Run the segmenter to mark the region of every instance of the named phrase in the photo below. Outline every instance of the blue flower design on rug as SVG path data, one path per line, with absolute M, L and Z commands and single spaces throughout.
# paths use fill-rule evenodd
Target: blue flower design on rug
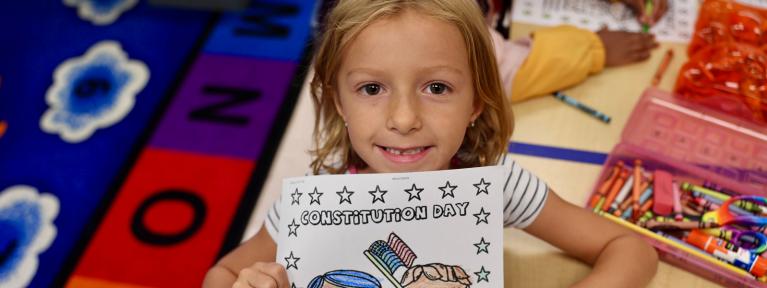
M 34 187 L 18 185 L 6 189 L 0 193 L 0 287 L 27 287 L 38 268 L 38 255 L 47 249 L 56 237 L 57 230 L 53 223 L 59 211 L 59 201 L 55 196 L 47 193 L 41 194 Z
M 124 12 L 132 8 L 137 4 L 138 0 L 62 0 L 65 5 L 77 8 L 79 17 L 84 20 L 89 21 L 96 25 L 108 25 L 112 23 Z
M 149 72 L 147 66 L 142 62 L 129 59 L 118 42 L 113 41 L 102 41 L 91 47 L 84 56 L 68 59 L 58 66 L 54 74 L 54 83 L 48 90 L 46 94 L 46 101 L 50 107 L 41 118 L 40 124 L 43 131 L 53 134 L 60 134 L 61 138 L 67 142 L 76 143 L 86 140 L 99 128 L 106 128 L 122 120 L 134 106 L 136 96 L 145 86 L 149 78 Z

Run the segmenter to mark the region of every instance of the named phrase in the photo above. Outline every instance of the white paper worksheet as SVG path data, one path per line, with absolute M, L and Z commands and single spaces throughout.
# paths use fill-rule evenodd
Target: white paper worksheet
M 612 4 L 608 1 L 602 0 L 514 0 L 512 21 L 547 26 L 566 24 L 595 31 L 604 26 L 614 30 L 641 31 L 641 27 L 630 10 L 621 4 Z M 669 8 L 667 13 L 651 30 L 656 36 L 658 41 L 687 43 L 691 38 L 699 8 L 699 0 L 668 0 Z M 764 0 L 752 0 L 755 1 L 764 2 Z
M 284 179 L 278 225 L 278 251 L 276 261 L 286 267 L 292 287 L 321 287 L 326 284 L 342 287 L 353 282 L 352 287 L 441 287 L 446 283 L 459 282 L 469 285 L 457 287 L 503 287 L 503 180 L 510 170 L 502 165 L 476 168 L 412 173 L 310 176 Z M 450 271 L 443 282 L 427 278 L 428 271 Z
M 548 26 L 567 24 L 595 31 L 604 26 L 615 30 L 640 31 L 641 28 L 631 11 L 621 4 L 612 4 L 604 0 L 514 0 L 512 20 L 517 22 Z M 668 0 L 669 7 L 668 11 L 663 17 L 651 30 L 657 37 L 659 41 L 686 43 L 690 41 L 699 12 L 700 0 Z M 767 8 L 767 0 L 739 0 L 735 2 L 762 8 Z

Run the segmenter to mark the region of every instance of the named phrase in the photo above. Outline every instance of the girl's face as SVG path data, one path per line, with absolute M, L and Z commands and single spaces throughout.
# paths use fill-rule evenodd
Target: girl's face
M 397 16 L 376 20 L 363 30 L 358 35 L 345 49 L 339 71 L 336 90 L 338 94 L 336 108 L 348 125 L 348 132 L 353 149 L 369 166 L 360 172 L 368 173 L 424 171 L 448 169 L 451 160 L 460 147 L 467 128 L 483 110 L 475 105 L 472 75 L 466 46 L 459 30 L 454 25 L 411 10 L 407 10 Z

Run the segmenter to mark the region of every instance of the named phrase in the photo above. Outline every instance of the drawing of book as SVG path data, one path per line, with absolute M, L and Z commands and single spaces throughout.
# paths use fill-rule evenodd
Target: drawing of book
M 397 288 L 404 287 L 395 279 L 394 274 L 400 267 L 410 268 L 417 257 L 410 247 L 395 234 L 391 233 L 387 241 L 378 240 L 372 243 L 369 249 L 363 252 L 364 254 L 389 281 Z

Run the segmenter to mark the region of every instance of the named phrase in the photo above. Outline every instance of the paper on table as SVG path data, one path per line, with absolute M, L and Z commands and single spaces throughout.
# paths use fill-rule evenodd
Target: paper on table
M 331 175 L 284 179 L 278 231 L 278 251 L 276 261 L 286 267 L 293 287 L 312 287 L 326 275 L 326 283 L 349 281 L 372 284 L 364 287 L 426 287 L 428 280 L 425 276 L 403 279 L 406 270 L 419 271 L 417 266 L 435 263 L 461 268 L 450 268 L 459 273 L 462 268 L 472 287 L 501 287 L 503 282 L 503 204 L 502 182 L 509 169 L 501 165 L 476 168 L 414 173 Z M 419 279 L 410 285 L 405 285 L 414 279 Z
M 552 26 L 566 24 L 595 31 L 605 26 L 614 30 L 623 30 L 637 32 L 641 31 L 641 27 L 630 10 L 620 3 L 612 4 L 608 1 L 602 0 L 514 0 L 512 21 L 547 26 Z M 686 43 L 690 41 L 699 9 L 699 0 L 670 0 L 668 11 L 664 16 L 650 31 L 656 35 L 658 41 Z M 767 2 L 763 0 L 751 0 L 751 2 Z

